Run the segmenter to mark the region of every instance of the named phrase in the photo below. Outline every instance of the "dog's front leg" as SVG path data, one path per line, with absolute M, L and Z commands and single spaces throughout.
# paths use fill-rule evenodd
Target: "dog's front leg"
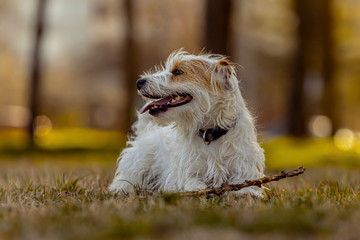
M 195 177 L 191 177 L 186 180 L 184 188 L 184 191 L 190 191 L 201 190 L 207 188 L 207 185 L 200 179 Z
M 125 149 L 120 156 L 118 161 L 119 161 L 117 170 L 114 179 L 112 183 L 109 187 L 110 190 L 114 192 L 132 192 L 137 187 L 143 187 L 144 181 L 144 173 L 148 171 L 145 166 L 151 165 L 147 162 L 150 161 L 146 158 L 145 154 L 141 154 L 141 152 L 137 146 L 133 146 Z

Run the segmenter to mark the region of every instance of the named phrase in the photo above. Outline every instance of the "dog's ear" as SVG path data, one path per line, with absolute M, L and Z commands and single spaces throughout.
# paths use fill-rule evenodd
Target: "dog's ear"
M 216 71 L 218 75 L 220 85 L 224 91 L 231 91 L 235 89 L 235 84 L 232 80 L 235 71 L 232 65 L 228 60 L 224 59 L 222 59 L 216 63 Z

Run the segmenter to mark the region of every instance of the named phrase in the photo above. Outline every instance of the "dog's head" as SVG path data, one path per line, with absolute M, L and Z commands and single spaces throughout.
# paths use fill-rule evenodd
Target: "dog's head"
M 166 123 L 192 118 L 192 123 L 196 120 L 201 121 L 207 121 L 205 116 L 210 114 L 214 115 L 214 109 L 220 107 L 218 106 L 235 97 L 239 91 L 237 77 L 236 79 L 234 66 L 224 56 L 207 54 L 198 56 L 189 54 L 180 50 L 171 54 L 167 60 L 164 66 L 157 67 L 152 73 L 146 73 L 137 80 L 137 86 L 139 94 L 148 102 L 140 111 L 141 114 L 148 112 L 157 122 Z

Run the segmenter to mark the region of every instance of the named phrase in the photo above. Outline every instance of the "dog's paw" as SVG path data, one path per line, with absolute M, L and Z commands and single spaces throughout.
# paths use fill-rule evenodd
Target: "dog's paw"
M 243 197 L 248 196 L 252 197 L 256 199 L 262 199 L 264 197 L 262 189 L 257 187 L 247 187 L 249 188 L 245 188 L 238 191 L 233 191 L 228 193 L 234 196 L 236 196 Z
M 192 179 L 189 179 L 184 187 L 184 191 L 189 191 L 202 190 L 207 188 L 207 185 L 203 182 L 202 182 L 199 180 L 194 178 L 190 178 Z
M 133 191 L 134 189 L 133 184 L 128 181 L 115 178 L 113 182 L 109 185 L 108 189 L 110 192 L 117 193 L 128 193 Z

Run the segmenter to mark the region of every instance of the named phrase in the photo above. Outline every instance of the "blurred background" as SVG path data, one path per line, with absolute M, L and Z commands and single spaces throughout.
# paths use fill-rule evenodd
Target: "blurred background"
M 117 153 L 124 146 L 131 123 L 136 120 L 135 112 L 143 103 L 136 95 L 135 82 L 139 74 L 166 59 L 171 52 L 182 47 L 192 53 L 198 53 L 204 48 L 209 51 L 230 56 L 233 61 L 239 64 L 238 71 L 241 81 L 241 89 L 250 109 L 256 117 L 260 135 L 268 155 L 301 148 L 300 139 L 311 149 L 311 155 L 323 153 L 321 161 L 330 162 L 338 153 L 342 160 L 345 154 L 352 164 L 360 160 L 360 1 L 354 0 L 196 0 L 76 0 L 0 0 L 0 150 L 5 151 L 15 151 L 38 148 L 44 150 L 83 149 L 87 150 L 112 149 Z M 297 152 L 290 152 L 288 156 L 301 158 Z M 269 166 L 277 161 L 269 161 Z

